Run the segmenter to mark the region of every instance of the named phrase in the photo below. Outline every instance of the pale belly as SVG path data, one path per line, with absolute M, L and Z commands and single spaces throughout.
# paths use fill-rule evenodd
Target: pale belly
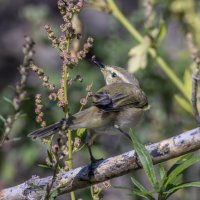
M 126 109 L 118 114 L 115 120 L 112 124 L 106 126 L 93 129 L 89 129 L 88 132 L 87 142 L 91 144 L 95 138 L 96 136 L 104 134 L 112 135 L 117 134 L 121 134 L 119 130 L 116 128 L 117 126 L 122 130 L 127 133 L 129 133 L 130 128 L 133 128 L 139 122 L 143 115 L 144 111 L 145 110 L 133 108 L 128 108 L 130 109 Z

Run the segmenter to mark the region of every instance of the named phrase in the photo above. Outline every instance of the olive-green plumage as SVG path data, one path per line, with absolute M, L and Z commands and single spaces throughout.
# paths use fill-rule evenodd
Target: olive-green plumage
M 95 137 L 102 134 L 114 134 L 123 133 L 127 134 L 130 128 L 134 127 L 138 122 L 147 108 L 148 106 L 148 101 L 146 96 L 142 89 L 140 88 L 139 83 L 135 77 L 122 68 L 113 66 L 104 65 L 96 61 L 94 61 L 100 68 L 105 80 L 107 85 L 106 85 L 96 92 L 93 96 L 93 105 L 86 109 L 80 112 L 76 113 L 69 118 L 56 123 L 45 128 L 40 129 L 30 134 L 31 138 L 39 138 L 47 136 L 55 133 L 63 127 L 63 125 L 72 130 L 80 128 L 87 128 L 88 134 L 87 133 L 86 145 L 91 146 Z M 91 159 L 93 157 L 90 150 Z

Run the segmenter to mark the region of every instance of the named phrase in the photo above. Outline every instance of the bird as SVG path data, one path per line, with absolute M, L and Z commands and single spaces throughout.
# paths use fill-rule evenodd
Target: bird
M 85 141 L 85 143 L 88 148 L 90 156 L 91 162 L 95 162 L 96 160 L 92 153 L 91 147 L 95 138 L 99 135 L 105 134 L 112 135 L 118 134 L 122 133 L 130 139 L 128 132 L 132 128 L 139 122 L 142 117 L 144 112 L 148 109 L 148 101 L 147 97 L 145 93 L 141 88 L 138 81 L 135 76 L 129 73 L 128 71 L 121 67 L 106 65 L 94 59 L 93 58 L 93 63 L 99 67 L 102 73 L 106 83 L 106 85 L 99 89 L 96 93 L 92 95 L 93 102 L 91 106 L 64 119 L 58 122 L 30 133 L 29 137 L 34 138 L 33 139 L 46 137 L 50 135 L 55 134 L 64 127 L 66 129 L 75 130 L 81 128 L 87 128 L 87 135 Z

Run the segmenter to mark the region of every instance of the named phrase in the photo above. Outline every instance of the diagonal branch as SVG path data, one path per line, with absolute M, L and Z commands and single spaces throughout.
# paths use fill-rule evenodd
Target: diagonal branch
M 58 174 L 52 188 L 53 193 L 57 196 L 66 193 L 98 183 L 116 177 L 129 173 L 130 170 L 136 170 L 140 168 L 140 163 L 139 165 L 138 158 L 134 150 L 132 150 L 123 154 L 100 161 L 92 165 L 93 166 L 89 165 L 71 170 L 67 172 Z M 191 130 L 170 138 L 157 143 L 152 144 L 147 146 L 146 147 L 152 156 L 153 162 L 155 164 L 171 159 L 196 150 L 200 148 L 200 128 L 196 128 Z M 0 200 L 39 200 L 45 195 L 46 187 L 51 181 L 52 177 L 51 176 L 43 178 L 34 177 L 23 183 L 19 185 L 9 188 L 5 189 L 0 192 Z M 91 175 L 91 169 L 93 173 Z

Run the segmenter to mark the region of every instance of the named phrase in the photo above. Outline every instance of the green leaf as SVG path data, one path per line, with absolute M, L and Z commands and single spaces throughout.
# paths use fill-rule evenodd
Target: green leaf
M 192 182 L 188 183 L 183 183 L 179 185 L 174 186 L 174 187 L 169 190 L 163 193 L 166 193 L 168 195 L 165 197 L 169 198 L 168 197 L 178 190 L 190 187 L 200 187 L 200 182 Z
M 162 180 L 161 178 L 160 188 L 162 188 L 167 181 L 172 171 L 174 170 L 181 164 L 185 161 L 191 158 L 192 158 L 193 155 L 190 153 L 188 154 L 187 154 L 183 156 L 182 156 L 178 159 L 177 160 L 171 167 L 167 172 L 166 177 Z
M 81 138 L 82 138 L 83 135 L 86 129 L 84 128 L 81 128 L 77 129 L 76 135 Z
M 134 148 L 135 148 L 136 152 L 137 153 L 141 163 L 146 175 L 154 189 L 155 190 L 159 189 L 158 188 L 158 184 L 155 172 L 154 167 L 151 156 L 144 146 L 144 145 L 140 143 L 136 136 L 134 134 L 132 130 L 130 134 Z
M 160 164 L 158 165 L 159 169 L 159 172 L 161 181 L 165 181 L 164 180 L 166 177 L 167 173 L 164 167 Z
M 132 196 L 135 195 L 145 198 L 145 199 L 154 200 L 154 198 L 149 196 L 147 196 L 142 192 L 140 190 L 134 189 L 135 190 L 131 191 L 132 192 L 128 194 Z
M 191 114 L 193 114 L 192 111 L 190 103 L 186 100 L 185 99 L 185 98 L 178 96 L 180 95 L 175 95 L 175 97 L 174 95 L 175 99 L 180 106 L 187 112 Z
M 41 190 L 41 187 L 35 184 L 32 183 L 28 185 L 33 189 L 37 189 Z
M 3 98 L 5 101 L 13 106 L 13 104 L 12 100 L 6 97 L 3 97 Z
M 52 169 L 54 168 L 45 164 L 38 164 L 39 167 L 50 169 Z
M 0 120 L 4 123 L 6 120 L 1 114 L 0 116 Z
M 200 157 L 194 156 L 184 161 L 180 164 L 172 171 L 171 172 L 168 176 L 168 178 L 165 184 L 164 185 L 166 188 L 168 184 L 173 184 L 173 183 L 182 172 L 191 166 L 200 161 Z
M 50 162 L 52 163 L 53 162 L 53 158 L 52 151 L 51 153 L 48 149 L 47 151 L 48 157 Z
M 166 34 L 166 26 L 164 20 L 160 20 L 160 24 L 158 33 L 157 37 L 157 41 L 160 42 L 165 38 Z
M 135 179 L 132 177 L 131 176 L 131 180 L 136 187 L 146 196 L 149 196 L 150 199 L 150 196 L 153 200 L 153 197 L 151 193 L 152 192 L 150 192 L 141 184 Z
M 185 88 L 185 89 L 189 95 L 190 94 L 192 93 L 192 80 L 191 82 L 192 78 L 192 74 L 190 69 L 186 69 L 184 73 L 183 80 Z

